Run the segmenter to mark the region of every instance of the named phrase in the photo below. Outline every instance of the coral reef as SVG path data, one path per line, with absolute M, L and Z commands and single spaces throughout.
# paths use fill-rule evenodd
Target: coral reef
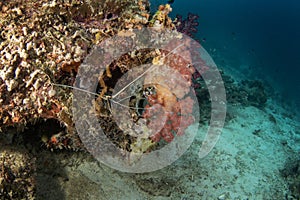
M 145 151 L 149 150 L 145 146 L 151 147 L 149 138 L 155 143 L 159 142 L 161 138 L 170 143 L 174 137 L 173 132 L 177 132 L 177 135 L 182 135 L 187 127 L 195 121 L 192 116 L 193 100 L 189 97 L 192 87 L 192 75 L 195 71 L 190 62 L 175 54 L 170 52 L 181 44 L 174 43 L 168 46 L 170 51 L 164 50 L 143 50 L 132 53 L 128 53 L 122 56 L 118 60 L 107 67 L 100 79 L 98 88 L 101 92 L 95 103 L 95 105 L 101 126 L 105 133 L 113 142 L 123 149 L 128 151 L 140 149 L 136 145 L 140 146 Z M 111 106 L 104 97 L 112 95 L 114 102 L 120 102 L 130 97 L 129 103 L 130 113 L 124 111 L 124 105 L 119 107 L 116 111 L 117 115 L 113 116 Z M 140 131 L 137 127 L 140 122 L 145 122 L 148 126 L 147 131 Z M 151 73 L 146 73 L 144 77 L 137 81 L 130 81 L 151 68 Z M 189 54 L 188 44 L 180 49 L 182 54 Z M 176 34 L 167 36 L 176 38 L 181 34 L 176 32 Z M 167 80 L 166 76 L 175 72 L 171 78 Z M 133 31 L 128 37 L 132 36 L 137 37 Z M 159 129 L 158 133 L 153 132 Z M 113 98 L 118 95 L 118 99 Z M 139 132 L 144 132 L 141 136 Z M 143 64 L 146 68 L 141 67 Z M 140 57 L 141 53 L 144 57 Z M 87 73 L 91 73 L 89 69 Z M 129 61 L 132 64 L 128 65 Z M 115 94 L 116 91 L 120 91 Z
M 288 158 L 283 169 L 280 170 L 281 176 L 284 177 L 288 184 L 290 194 L 288 195 L 287 193 L 287 199 L 299 199 L 300 197 L 300 162 L 299 155 L 296 153 L 289 158 Z
M 197 26 L 199 25 L 198 20 L 199 16 L 195 14 L 189 13 L 186 19 L 182 19 L 184 18 L 180 15 L 177 15 L 174 23 L 176 27 L 177 31 L 178 31 L 187 35 L 191 37 L 195 36 L 194 35 L 197 31 Z
M 155 142 L 159 142 L 162 137 L 165 141 L 170 142 L 174 139 L 173 131 L 178 135 L 182 135 L 185 129 L 195 121 L 192 115 L 194 100 L 187 94 L 191 92 L 192 79 L 192 75 L 195 71 L 195 69 L 189 65 L 189 63 L 181 57 L 177 55 L 173 55 L 169 57 L 166 57 L 164 61 L 169 67 L 166 67 L 158 65 L 159 70 L 155 70 L 155 66 L 153 72 L 145 77 L 145 83 L 158 83 L 150 86 L 155 88 L 151 94 L 145 96 L 148 103 L 145 107 L 145 111 L 142 116 L 147 119 L 148 126 L 152 130 L 158 127 L 162 128 L 150 137 Z M 176 70 L 179 74 L 172 73 L 172 69 Z M 172 74 L 172 76 L 168 78 L 165 76 Z M 182 50 L 182 54 L 187 53 Z M 164 126 L 159 124 L 164 123 Z M 161 116 L 159 117 L 153 117 L 154 116 Z M 163 113 L 158 115 L 157 113 Z
M 52 140 L 46 141 L 49 146 L 70 148 L 75 150 L 81 146 L 75 130 L 70 109 L 72 101 L 72 89 L 58 87 L 52 84 L 73 85 L 74 80 L 79 66 L 94 45 L 124 29 L 139 28 L 145 25 L 148 21 L 147 1 L 133 1 L 129 0 L 115 1 L 111 0 L 101 1 L 35 1 L 25 2 L 21 1 L 7 1 L 1 2 L 0 23 L 1 30 L 0 45 L 1 58 L 0 63 L 0 127 L 4 132 L 7 127 L 15 126 L 21 131 L 29 124 L 33 124 L 40 119 L 56 119 L 67 129 L 64 134 L 52 133 L 58 137 Z
M 186 20 L 179 15 L 174 23 L 168 15 L 172 10 L 170 5 L 161 5 L 153 17 L 149 15 L 149 3 L 145 0 L 106 0 L 102 1 L 90 0 L 85 1 L 73 0 L 69 1 L 61 0 L 33 0 L 29 1 L 17 0 L 0 2 L 0 43 L 0 127 L 1 131 L 0 136 L 4 135 L 9 146 L 16 137 L 10 135 L 10 128 L 17 128 L 19 133 L 23 135 L 31 145 L 39 146 L 38 150 L 45 146 L 53 151 L 65 149 L 77 151 L 85 149 L 74 126 L 73 117 L 71 110 L 73 97 L 72 89 L 61 85 L 69 86 L 76 85 L 75 78 L 80 70 L 79 66 L 94 47 L 112 36 L 117 35 L 132 39 L 136 36 L 132 29 L 140 30 L 144 27 L 152 27 L 159 35 L 165 29 L 178 31 L 190 36 L 195 35 L 198 16 L 190 14 Z M 127 151 L 140 153 L 147 152 L 159 147 L 161 141 L 172 142 L 176 135 L 180 136 L 188 126 L 194 122 L 193 107 L 197 102 L 191 96 L 195 90 L 201 110 L 204 114 L 202 120 L 208 119 L 210 107 L 209 95 L 201 76 L 207 69 L 204 62 L 200 71 L 196 71 L 192 64 L 197 54 L 189 49 L 180 49 L 180 56 L 171 51 L 182 44 L 176 43 L 170 43 L 167 49 L 140 49 L 127 53 L 108 65 L 100 76 L 98 86 L 93 104 L 89 109 L 97 114 L 98 120 L 107 137 L 120 148 Z M 33 197 L 35 192 L 33 175 L 36 167 L 33 159 L 25 148 L 22 154 L 1 149 L 0 164 L 0 191 L 1 197 L 8 199 L 29 199 Z M 228 76 L 225 82 L 227 86 L 229 99 L 231 102 L 257 106 L 263 106 L 267 99 L 261 83 L 257 82 L 246 81 L 236 87 Z M 109 101 L 114 92 L 114 88 L 117 84 L 125 86 L 127 82 L 122 78 L 128 71 L 136 69 L 128 79 L 132 78 L 146 70 L 140 65 L 145 65 L 154 71 L 129 86 L 130 94 L 128 112 L 118 112 L 121 123 L 117 124 L 117 119 L 113 118 Z M 46 128 L 41 128 L 39 132 L 31 131 L 31 135 L 24 129 L 38 126 L 40 121 L 47 121 Z M 128 47 L 123 41 L 117 41 L 120 49 Z M 179 38 L 183 36 L 179 32 L 167 37 Z M 178 77 L 168 78 L 167 74 L 178 72 Z M 148 125 L 143 129 L 137 129 L 142 122 Z M 188 61 L 180 57 L 186 54 L 190 58 Z M 159 72 L 155 72 L 156 67 L 162 70 L 164 75 Z M 119 98 L 126 98 L 121 93 Z M 132 131 L 131 127 L 135 127 L 136 132 Z M 49 161 L 42 160 L 43 165 Z M 39 141 L 33 144 L 33 139 Z M 184 44 L 188 48 L 191 44 Z M 83 127 L 88 129 L 94 127 Z
M 248 94 L 247 95 L 246 98 L 247 98 L 248 104 L 259 108 L 263 108 L 265 105 L 267 101 L 267 94 L 266 90 L 265 85 L 264 83 L 258 80 L 245 80 L 241 82 L 241 87 L 239 88 L 243 88 L 241 90 Z
M 0 127 L 4 132 L 7 127 L 15 126 L 21 131 L 30 124 L 34 124 L 41 119 L 56 119 L 66 130 L 54 132 L 50 135 L 40 138 L 49 149 L 62 148 L 77 150 L 84 149 L 75 129 L 71 114 L 72 90 L 60 85 L 73 85 L 80 65 L 91 50 L 93 46 L 100 43 L 110 36 L 116 35 L 130 36 L 130 30 L 149 26 L 158 31 L 166 29 L 175 30 L 175 25 L 168 16 L 172 9 L 169 4 L 161 5 L 158 10 L 151 19 L 148 10 L 149 6 L 147 1 L 116 1 L 108 0 L 99 2 L 95 1 L 32 1 L 26 3 L 22 1 L 6 2 L 1 3 L 1 40 L 0 51 L 2 56 L 0 62 L 0 102 L 1 106 L 0 113 L 1 118 Z M 98 109 L 99 114 L 104 120 L 109 116 L 104 113 L 110 112 L 102 105 L 107 105 L 101 98 L 105 94 L 110 93 L 112 87 L 120 77 L 130 69 L 141 64 L 158 62 L 162 55 L 169 53 L 158 50 L 147 50 L 143 52 L 127 54 L 107 68 L 105 76 L 100 78 L 99 87 L 100 98 L 98 98 L 95 105 Z M 179 111 L 175 108 L 184 103 L 183 96 L 190 92 L 185 89 L 190 87 L 192 82 L 191 76 L 195 71 L 193 67 L 178 56 L 167 58 L 165 64 L 170 66 L 182 74 L 185 82 L 181 80 L 180 84 L 170 84 L 173 88 L 168 89 L 157 86 L 159 104 L 166 108 L 168 113 Z M 190 124 L 193 120 L 172 115 L 167 117 L 173 125 L 173 129 L 164 129 L 165 135 L 172 137 L 170 133 L 179 122 L 188 120 Z M 190 25 L 195 26 L 196 17 L 189 15 Z M 103 123 L 110 129 L 114 126 L 110 123 Z M 129 145 L 126 136 L 122 141 Z M 177 97 L 167 94 L 172 91 Z M 119 133 L 117 129 L 113 133 Z M 120 145 L 119 137 L 117 144 Z M 148 96 L 147 101 L 152 97 Z M 175 43 L 170 50 L 176 45 Z
M 73 0 L 69 1 L 59 0 L 55 1 L 41 0 L 33 0 L 29 1 L 18 0 L 14 1 L 0 1 L 0 8 L 0 108 L 0 129 L 1 147 L 0 166 L 0 199 L 34 199 L 36 190 L 35 181 L 36 163 L 32 152 L 27 152 L 27 146 L 47 147 L 52 150 L 58 149 L 85 150 L 75 130 L 71 112 L 72 96 L 72 89 L 58 86 L 58 84 L 73 85 L 79 66 L 94 46 L 109 37 L 128 29 L 138 29 L 148 24 L 149 15 L 148 10 L 149 6 L 147 0 L 111 0 L 97 1 L 93 0 L 85 1 Z M 50 123 L 47 128 L 38 133 L 34 131 L 41 121 L 53 121 L 57 126 Z M 17 143 L 25 143 L 26 147 L 19 147 L 11 150 L 10 146 Z M 21 142 L 15 141 L 16 135 L 23 134 L 25 139 Z M 9 130 L 16 128 L 17 132 Z M 28 127 L 32 131 L 25 131 Z M 7 145 L 2 144 L 5 140 Z
M 167 16 L 172 10 L 171 6 L 168 4 L 164 5 L 160 5 L 157 12 L 155 13 L 150 22 L 150 27 L 154 27 L 152 28 L 159 30 L 165 28 L 174 28 L 174 23 L 173 25 L 171 18 Z
M 239 104 L 245 106 L 253 106 L 257 107 L 261 109 L 265 107 L 268 97 L 267 89 L 266 88 L 264 83 L 258 80 L 243 80 L 239 83 L 235 83 L 232 79 L 232 78 L 228 76 L 224 76 L 224 82 L 227 90 L 227 99 L 229 103 L 234 104 Z

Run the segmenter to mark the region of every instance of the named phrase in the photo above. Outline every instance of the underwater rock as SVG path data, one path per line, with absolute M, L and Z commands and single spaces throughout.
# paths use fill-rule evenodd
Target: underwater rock
M 149 6 L 148 1 L 139 0 L 133 1 L 129 0 L 115 1 L 111 0 L 101 1 L 72 1 L 67 3 L 63 1 L 37 1 L 33 0 L 26 3 L 22 1 L 4 2 L 0 14 L 1 38 L 0 51 L 1 55 L 0 64 L 0 128 L 3 132 L 9 127 L 17 127 L 21 133 L 28 125 L 34 124 L 40 120 L 55 120 L 64 127 L 64 131 L 58 130 L 46 135 L 39 136 L 49 149 L 65 149 L 80 150 L 84 149 L 76 131 L 71 110 L 73 97 L 72 88 L 62 86 L 73 86 L 80 65 L 95 45 L 114 35 L 130 38 L 133 36 L 132 29 L 138 30 L 144 27 L 151 27 L 159 33 L 163 30 L 175 30 L 175 26 L 168 15 L 172 9 L 169 4 L 161 5 L 150 21 Z M 117 145 L 127 149 L 134 140 L 125 134 L 120 138 L 119 130 L 110 118 L 107 103 L 101 100 L 104 94 L 110 95 L 115 84 L 123 74 L 132 68 L 144 64 L 158 62 L 162 56 L 169 52 L 155 49 L 157 50 L 143 50 L 126 54 L 106 68 L 105 74 L 99 78 L 99 96 L 94 103 L 100 118 L 100 122 L 111 135 L 110 137 Z M 195 70 L 183 59 L 176 55 L 166 58 L 165 63 L 180 73 L 185 81 L 181 81 L 180 84 L 169 84 L 173 87 L 167 90 L 172 90 L 180 100 L 180 104 L 185 104 L 182 98 L 190 91 L 183 88 L 192 84 L 191 77 Z M 170 112 L 174 110 L 176 102 L 166 97 L 166 90 L 160 90 L 160 98 L 165 100 L 161 103 L 168 108 Z M 171 116 L 173 127 L 177 126 L 175 118 Z M 185 127 L 193 122 L 192 118 L 187 117 L 189 123 L 185 123 Z M 164 132 L 165 137 L 170 136 L 171 129 Z M 180 44 L 171 44 L 170 51 Z M 179 33 L 170 37 L 181 37 Z M 120 42 L 120 48 L 127 45 Z M 138 112 L 132 114 L 141 116 Z
M 36 171 L 35 159 L 29 153 L 27 149 L 23 148 L 21 153 L 14 148 L 4 149 L 1 148 L 0 163 L 0 193 L 1 199 L 34 199 L 35 188 L 34 183 L 35 185 L 34 175 Z
M 65 127 L 67 136 L 70 140 L 63 144 L 58 142 L 67 140 L 59 139 L 45 142 L 51 146 L 58 140 L 57 146 L 76 150 L 77 146 L 81 146 L 72 121 L 71 107 L 72 101 L 72 89 L 60 87 L 54 84 L 73 85 L 77 71 L 79 66 L 95 44 L 99 43 L 106 38 L 114 35 L 123 29 L 134 28 L 140 28 L 147 24 L 149 15 L 147 9 L 149 5 L 147 1 L 118 0 L 92 1 L 39 1 L 34 0 L 26 2 L 19 0 L 1 2 L 0 21 L 1 32 L 0 37 L 0 52 L 1 56 L 0 63 L 0 128 L 3 132 L 8 127 L 17 127 L 20 132 L 29 124 L 33 124 L 42 119 L 55 119 Z M 62 134 L 58 137 L 67 137 Z
M 162 43 L 166 40 L 165 49 L 146 49 L 124 54 L 117 60 L 105 67 L 104 73 L 100 77 L 98 88 L 100 94 L 96 100 L 94 105 L 96 108 L 98 120 L 105 135 L 115 144 L 122 149 L 130 152 L 133 150 L 141 149 L 145 152 L 162 140 L 171 142 L 174 137 L 174 131 L 178 135 L 182 135 L 185 129 L 195 121 L 192 115 L 192 109 L 195 104 L 191 98 L 188 98 L 191 92 L 192 75 L 196 70 L 190 65 L 192 55 L 190 52 L 190 45 L 188 40 L 185 45 L 178 44 L 181 33 L 176 32 L 174 33 L 161 31 L 157 32 L 155 28 L 154 33 L 159 35 L 158 39 L 154 42 Z M 125 36 L 130 46 L 131 37 L 138 38 L 142 36 L 132 31 L 123 32 L 121 37 Z M 85 77 L 89 77 L 94 74 L 88 66 L 87 69 L 79 72 Z M 183 55 L 186 54 L 186 60 L 172 52 L 174 49 L 181 47 L 178 51 Z M 117 48 L 122 52 L 124 46 L 129 45 L 121 41 Z M 95 142 L 90 138 L 85 138 L 92 147 Z M 79 110 L 78 119 L 80 122 L 84 114 Z M 112 104 L 108 103 L 107 99 L 110 95 Z M 90 125 L 79 131 L 89 130 Z M 155 134 L 150 130 L 162 130 Z M 104 62 L 109 59 L 113 55 L 108 55 Z M 147 127 L 138 124 L 141 122 L 147 125 Z M 129 112 L 123 107 L 128 105 Z M 156 116 L 155 120 L 151 120 L 154 114 Z M 84 103 L 77 106 L 80 107 L 85 106 Z M 173 78 L 167 78 L 171 73 Z M 151 69 L 151 73 L 144 73 Z M 89 114 L 89 109 L 84 112 Z M 109 47 L 103 46 L 103 50 Z M 119 37 L 113 40 L 118 41 Z
M 136 180 L 141 190 L 147 193 L 152 196 L 156 197 L 166 197 L 170 198 L 171 195 L 175 186 L 176 186 L 176 181 L 175 179 L 163 177 L 164 178 L 158 177 L 154 178 L 142 179 L 138 179 Z
M 268 97 L 267 92 L 262 82 L 257 80 L 244 80 L 239 83 L 235 83 L 232 79 L 231 77 L 224 75 L 223 78 L 226 89 L 226 95 L 228 102 L 232 104 L 233 105 L 254 106 L 261 109 L 265 107 Z
M 263 108 L 265 105 L 267 101 L 267 96 L 265 88 L 263 82 L 256 80 L 245 80 L 241 82 L 241 90 L 245 91 L 247 94 L 246 98 L 247 100 L 247 104 L 250 105 L 260 108 Z
M 285 178 L 286 182 L 288 183 L 289 189 L 290 194 L 288 199 L 299 199 L 300 197 L 300 162 L 299 155 L 296 153 L 289 158 L 288 158 L 283 169 L 280 170 L 281 176 Z

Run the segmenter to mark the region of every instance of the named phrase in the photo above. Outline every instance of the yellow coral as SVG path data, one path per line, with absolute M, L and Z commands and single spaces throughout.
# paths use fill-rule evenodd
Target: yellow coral
M 135 142 L 131 144 L 131 146 L 132 152 L 137 153 L 141 153 L 145 152 L 149 149 L 154 145 L 156 144 L 151 140 L 147 138 L 142 138 L 140 139 L 139 139 Z

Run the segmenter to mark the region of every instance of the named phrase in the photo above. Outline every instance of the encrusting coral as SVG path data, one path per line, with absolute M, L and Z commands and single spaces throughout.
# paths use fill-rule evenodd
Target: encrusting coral
M 141 0 L 137 1 L 127 0 L 117 1 L 113 0 L 99 1 L 79 1 L 75 0 L 69 1 L 40 1 L 34 0 L 28 1 L 1 1 L 0 24 L 1 31 L 0 40 L 0 52 L 1 56 L 0 65 L 0 127 L 3 131 L 8 127 L 12 126 L 17 127 L 21 132 L 29 124 L 35 123 L 41 119 L 57 119 L 66 129 L 66 134 L 61 134 L 59 139 L 52 141 L 65 141 L 53 144 L 50 139 L 46 143 L 52 148 L 70 148 L 75 149 L 81 146 L 75 131 L 71 113 L 72 89 L 58 87 L 52 84 L 73 85 L 78 67 L 94 45 L 124 29 L 142 28 L 148 21 L 148 2 Z
M 2 9 L 0 15 L 1 39 L 0 50 L 1 54 L 0 67 L 0 102 L 1 106 L 0 113 L 0 127 L 3 131 L 8 127 L 15 126 L 21 131 L 29 124 L 33 124 L 42 119 L 56 119 L 66 130 L 40 136 L 42 141 L 51 149 L 60 149 L 64 148 L 76 150 L 84 149 L 76 131 L 71 110 L 73 97 L 72 89 L 61 85 L 73 86 L 79 67 L 85 58 L 91 51 L 93 47 L 111 36 L 117 35 L 129 38 L 134 34 L 130 30 L 151 27 L 158 32 L 165 29 L 172 30 L 176 28 L 172 21 L 168 16 L 172 9 L 168 4 L 160 6 L 155 14 L 150 18 L 148 2 L 143 0 L 101 1 L 79 1 L 75 0 L 69 1 L 39 1 L 35 0 L 26 2 L 20 0 L 12 2 L 5 1 L 0 5 Z M 172 139 L 174 130 L 179 136 L 184 131 L 178 129 L 179 124 L 184 125 L 183 129 L 193 122 L 192 118 L 179 114 L 169 114 L 179 112 L 178 107 L 183 105 L 191 108 L 194 103 L 183 97 L 189 92 L 192 81 L 192 75 L 195 71 L 188 62 L 175 54 L 164 58 L 163 63 L 178 71 L 183 76 L 183 81 L 172 80 L 169 84 L 170 88 L 165 88 L 159 85 L 151 85 L 156 88 L 157 96 L 141 96 L 147 102 L 144 108 L 144 114 L 131 111 L 132 114 L 138 117 L 143 117 L 149 121 L 149 114 L 148 107 L 155 107 L 152 101 L 157 101 L 168 114 L 167 123 L 160 133 L 151 137 L 153 142 L 157 142 L 160 134 L 169 143 Z M 116 134 L 121 131 L 111 118 L 107 103 L 103 101 L 103 95 L 110 95 L 114 85 L 122 75 L 132 68 L 141 64 L 161 62 L 162 55 L 168 55 L 168 51 L 157 49 L 153 50 L 143 50 L 124 55 L 107 67 L 105 73 L 99 79 L 99 95 L 94 104 L 104 130 L 117 145 L 128 150 L 136 148 L 130 144 L 135 143 L 136 137 L 129 137 L 124 134 Z M 144 79 L 159 82 L 165 77 L 152 73 Z M 173 49 L 180 44 L 171 44 L 169 52 Z

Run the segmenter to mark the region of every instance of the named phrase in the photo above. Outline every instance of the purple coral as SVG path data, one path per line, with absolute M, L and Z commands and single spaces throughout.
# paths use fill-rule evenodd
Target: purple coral
M 177 21 L 176 19 L 175 24 L 177 31 L 178 31 L 187 35 L 191 37 L 197 32 L 197 28 L 195 28 L 199 25 L 198 20 L 199 16 L 195 14 L 189 13 L 186 19 L 182 19 L 184 18 L 180 15 L 176 15 Z

